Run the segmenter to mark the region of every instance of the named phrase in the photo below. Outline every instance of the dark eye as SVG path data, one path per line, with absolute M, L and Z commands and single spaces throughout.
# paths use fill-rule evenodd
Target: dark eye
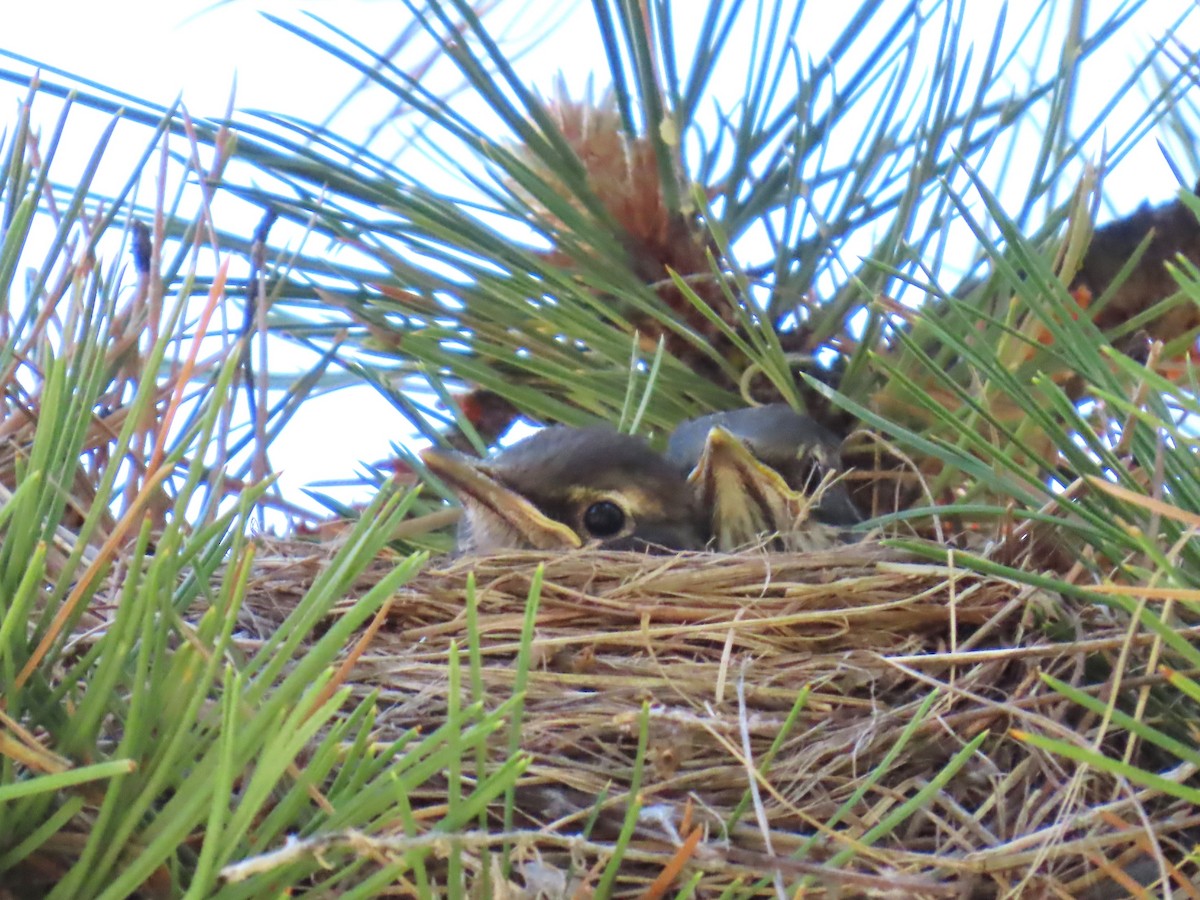
M 626 520 L 625 514 L 621 507 L 609 500 L 601 500 L 590 505 L 583 514 L 583 525 L 591 536 L 601 538 L 611 537 L 620 533 L 624 527 Z

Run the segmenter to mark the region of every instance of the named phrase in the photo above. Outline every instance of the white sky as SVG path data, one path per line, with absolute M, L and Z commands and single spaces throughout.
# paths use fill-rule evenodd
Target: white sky
M 410 15 L 398 0 L 322 0 L 305 4 L 232 2 L 209 9 L 206 2 L 155 0 L 29 0 L 8 2 L 4 11 L 0 42 L 2 47 L 106 85 L 165 104 L 181 93 L 188 108 L 200 115 L 218 115 L 225 109 L 236 74 L 238 106 L 291 113 L 319 122 L 357 80 L 350 71 L 263 18 L 260 9 L 299 22 L 299 10 L 309 10 L 381 48 L 406 25 Z M 343 392 L 309 403 L 275 445 L 271 458 L 290 492 L 307 483 L 351 477 L 359 460 L 378 460 L 389 455 L 388 442 L 402 437 L 405 425 L 398 413 L 368 390 Z M 546 91 L 554 74 L 565 68 L 576 86 L 589 71 L 603 71 L 604 63 L 591 21 L 590 3 L 580 3 L 567 24 L 535 55 L 521 61 L 521 72 Z M 1131 64 L 1193 0 L 1151 0 L 1121 43 L 1107 49 L 1106 64 L 1094 68 L 1080 104 L 1097 108 L 1125 76 Z M 1126 213 L 1144 200 L 1158 203 L 1171 197 L 1177 185 L 1151 136 L 1107 184 L 1106 197 L 1111 209 Z M 984 42 L 990 34 L 996 4 L 980 1 L 972 9 L 990 10 L 978 20 Z M 1011 24 L 1035 8 L 1033 0 L 1016 0 L 1009 5 Z M 535 24 L 540 9 L 562 10 L 567 4 L 536 0 L 524 31 Z M 849 4 L 810 3 L 824 15 L 844 15 Z M 1189 34 L 1178 37 L 1185 49 L 1200 46 L 1194 15 Z M 805 52 L 819 57 L 820 35 L 807 31 Z M 1118 0 L 1092 3 L 1092 20 L 1099 20 Z M 0 81 L 0 100 L 24 93 Z M 55 179 L 64 181 L 70 161 L 55 162 Z M 694 0 L 677 0 L 676 10 L 686 10 Z M 677 13 L 680 29 L 696 25 Z M 80 162 L 93 148 L 77 147 Z M 331 443 L 328 434 L 343 438 Z

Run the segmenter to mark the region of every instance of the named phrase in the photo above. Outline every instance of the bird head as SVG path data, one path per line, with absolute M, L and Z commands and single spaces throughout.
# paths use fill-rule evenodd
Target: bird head
M 771 545 L 778 549 L 819 549 L 848 539 L 840 527 L 860 523 L 861 518 L 841 483 L 832 481 L 840 462 L 838 439 L 814 421 L 780 404 L 714 414 L 685 422 L 672 434 L 667 455 L 682 471 L 686 470 L 701 507 L 709 512 L 712 535 L 719 550 L 732 550 L 751 543 L 765 535 L 775 535 Z
M 780 474 L 754 457 L 740 440 L 724 428 L 717 426 L 710 430 L 699 459 L 689 478 L 701 506 L 711 512 L 711 532 L 718 550 L 730 551 L 751 543 L 762 535 L 784 535 L 792 533 L 807 517 L 809 503 L 803 495 L 791 489 Z
M 458 532 L 459 552 L 492 552 L 505 549 L 570 549 L 593 543 L 609 549 L 701 549 L 707 541 L 707 522 L 697 508 L 684 475 L 668 463 L 642 439 L 601 428 L 578 429 L 556 426 L 538 432 L 485 460 L 431 449 L 421 453 L 426 466 L 456 493 L 465 510 Z

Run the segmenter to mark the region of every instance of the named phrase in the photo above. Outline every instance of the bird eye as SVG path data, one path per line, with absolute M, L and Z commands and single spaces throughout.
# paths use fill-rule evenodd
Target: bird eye
M 607 538 L 619 534 L 625 526 L 626 516 L 622 508 L 611 500 L 602 500 L 592 504 L 584 511 L 583 524 L 591 536 L 599 538 Z

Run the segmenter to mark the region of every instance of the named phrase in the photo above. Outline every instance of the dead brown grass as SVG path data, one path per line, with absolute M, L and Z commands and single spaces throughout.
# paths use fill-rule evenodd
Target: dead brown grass
M 388 620 L 351 671 L 356 693 L 379 690 L 379 741 L 438 726 L 447 712 L 447 660 L 451 645 L 468 646 L 467 585 L 475 577 L 483 683 L 491 706 L 512 695 L 526 601 L 537 564 L 546 567 L 533 642 L 534 667 L 525 698 L 521 748 L 533 760 L 516 796 L 516 880 L 492 884 L 509 895 L 589 896 L 628 808 L 643 706 L 648 707 L 649 739 L 638 824 L 617 884 L 621 895 L 662 896 L 679 873 L 703 872 L 696 895 L 712 897 L 733 886 L 749 895 L 776 895 L 810 875 L 804 896 L 1158 896 L 1163 878 L 1181 896 L 1196 896 L 1191 869 L 1177 868 L 1200 823 L 1197 809 L 1037 749 L 1019 738 L 1020 730 L 1046 734 L 1153 767 L 1154 757 L 1050 689 L 1039 677 L 1043 672 L 1104 697 L 1108 673 L 1123 666 L 1122 691 L 1157 685 L 1157 672 L 1143 668 L 1151 642 L 1102 606 L 1082 606 L 1027 586 L 925 562 L 875 543 L 810 554 L 686 554 L 658 557 L 588 551 L 437 561 L 392 601 Z M 282 541 L 265 546 L 243 615 L 247 640 L 276 628 L 328 554 L 320 548 Z M 946 783 L 894 826 L 882 825 L 901 805 L 934 784 L 958 752 L 983 732 L 983 742 Z M 445 782 L 437 778 L 411 799 L 420 817 L 445 808 Z M 811 691 L 765 767 L 800 693 Z M 363 590 L 393 563 L 382 559 L 362 579 Z M 885 760 L 908 728 L 912 733 L 895 760 Z M 481 855 L 467 854 L 480 877 Z

